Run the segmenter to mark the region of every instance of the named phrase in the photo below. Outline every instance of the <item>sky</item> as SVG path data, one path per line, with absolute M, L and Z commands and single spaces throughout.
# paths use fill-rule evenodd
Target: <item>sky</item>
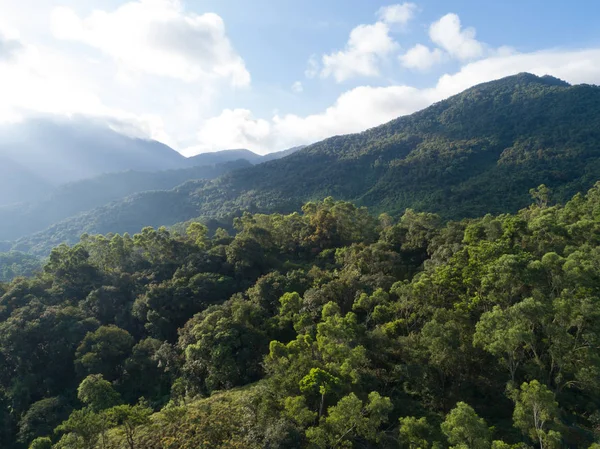
M 600 1 L 510 0 L 428 0 L 405 2 L 367 0 L 0 0 L 0 124 L 15 123 L 34 117 L 87 117 L 103 121 L 111 128 L 128 135 L 159 140 L 188 156 L 204 152 L 244 147 L 261 154 L 315 142 L 334 135 L 358 132 L 416 111 L 474 85 L 524 71 L 542 75 L 549 74 L 572 83 L 600 84 Z

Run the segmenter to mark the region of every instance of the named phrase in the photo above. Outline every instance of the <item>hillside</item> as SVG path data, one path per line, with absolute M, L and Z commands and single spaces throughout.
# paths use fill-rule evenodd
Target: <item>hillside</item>
M 147 195 L 112 205 L 112 213 L 105 208 L 90 212 L 87 216 L 65 221 L 35 237 L 36 242 L 59 241 L 57 235 L 74 242 L 81 232 L 121 232 L 130 229 L 119 217 L 131 208 L 137 210 L 136 223 L 168 225 L 197 216 L 211 217 L 228 214 L 237 210 L 266 211 L 295 211 L 304 201 L 332 196 L 370 207 L 374 213 L 385 212 L 398 215 L 407 207 L 439 213 L 445 220 L 518 210 L 528 203 L 528 190 L 543 183 L 553 189 L 554 200 L 563 200 L 576 193 L 590 188 L 600 177 L 600 87 L 586 85 L 570 85 L 555 78 L 521 74 L 477 86 L 421 111 L 358 134 L 334 137 L 309 146 L 284 158 L 228 174 L 210 183 L 190 185 L 175 192 Z M 177 207 L 178 215 L 159 214 L 167 197 L 169 210 Z M 16 249 L 26 249 L 34 245 L 25 239 Z M 111 226 L 95 226 L 101 222 Z
M 116 200 L 122 199 L 136 193 L 151 191 L 169 190 L 189 180 L 212 179 L 222 175 L 230 171 L 251 166 L 250 162 L 243 160 L 238 160 L 220 164 L 153 172 L 131 171 L 107 174 L 85 180 L 69 183 L 55 188 L 50 194 L 35 202 L 5 206 L 0 206 L 0 240 L 13 240 L 42 230 L 51 225 L 74 215 L 99 207 Z
M 40 275 L 0 284 L 0 445 L 5 449 L 209 448 L 214 449 L 434 449 L 598 449 L 600 434 L 600 182 L 585 195 L 578 194 L 565 205 L 547 205 L 547 188 L 533 191 L 534 203 L 518 212 L 446 223 L 434 214 L 408 211 L 396 221 L 387 216 L 376 219 L 368 209 L 329 199 L 305 204 L 299 214 L 244 215 L 237 221 L 235 237 L 222 230 L 209 237 L 206 227 L 193 222 L 183 234 L 147 228 L 132 236 L 84 236 L 78 245 L 54 248 Z
M 192 166 L 201 165 L 206 165 L 223 163 L 241 159 L 248 161 L 254 165 L 273 160 L 279 159 L 289 155 L 305 147 L 303 145 L 280 151 L 273 152 L 265 155 L 260 155 L 246 149 L 234 149 L 218 151 L 214 152 L 202 153 L 195 156 L 192 156 L 187 159 L 187 164 Z

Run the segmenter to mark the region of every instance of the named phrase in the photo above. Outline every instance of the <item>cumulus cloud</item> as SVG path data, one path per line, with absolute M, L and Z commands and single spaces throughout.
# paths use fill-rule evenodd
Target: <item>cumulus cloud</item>
M 442 51 L 437 48 L 431 49 L 426 46 L 421 44 L 417 44 L 399 57 L 402 64 L 406 68 L 424 71 L 441 62 L 444 56 Z
M 345 49 L 323 55 L 320 60 L 314 55 L 308 60 L 308 67 L 305 72 L 306 78 L 313 78 L 319 74 L 323 78 L 333 77 L 339 83 L 355 77 L 376 77 L 380 75 L 380 64 L 401 47 L 391 36 L 392 29 L 397 27 L 404 28 L 410 20 L 412 20 L 417 10 L 417 6 L 413 3 L 395 4 L 380 8 L 377 13 L 378 21 L 372 24 L 362 24 L 355 27 L 350 33 Z
M 358 132 L 421 109 L 477 84 L 522 72 L 528 72 L 541 76 L 547 74 L 553 75 L 572 83 L 600 83 L 600 67 L 596 62 L 600 57 L 600 49 L 566 51 L 554 50 L 520 54 L 499 53 L 494 56 L 466 64 L 458 72 L 441 76 L 435 85 L 425 88 L 418 88 L 406 85 L 383 87 L 357 87 L 342 94 L 333 105 L 319 113 L 303 116 L 293 114 L 276 115 L 269 120 L 256 119 L 247 109 L 242 112 L 226 111 L 206 129 L 219 125 L 220 131 L 215 130 L 213 136 L 203 132 L 198 138 L 205 140 L 200 147 L 217 149 L 244 147 L 262 153 L 314 142 L 334 135 Z M 231 136 L 225 143 L 222 139 L 223 134 Z M 227 120 L 232 114 L 236 120 Z
M 484 45 L 476 40 L 476 32 L 474 28 L 462 28 L 459 16 L 450 12 L 444 16 L 430 26 L 429 33 L 430 39 L 437 45 L 449 53 L 452 57 L 462 60 L 474 59 L 484 55 Z
M 81 18 L 73 10 L 66 7 L 58 7 L 53 11 L 51 23 L 54 36 L 60 39 L 78 41 L 96 48 L 116 61 L 127 70 L 183 80 L 189 82 L 217 79 L 225 79 L 235 86 L 247 86 L 250 82 L 250 75 L 245 66 L 243 59 L 236 53 L 227 37 L 223 20 L 216 14 L 211 13 L 201 14 L 187 13 L 179 0 L 141 0 L 126 3 L 111 12 L 96 10 L 87 17 Z
M 381 21 L 390 24 L 397 24 L 403 27 L 407 25 L 414 17 L 418 9 L 416 4 L 407 2 L 407 3 L 391 5 L 380 8 L 377 14 Z
M 383 22 L 376 22 L 375 24 L 359 25 L 351 31 L 349 39 L 345 49 L 340 51 L 322 56 L 323 67 L 320 75 L 325 78 L 332 75 L 338 83 L 357 76 L 371 77 L 379 75 L 379 63 L 390 54 L 398 49 L 399 45 L 392 39 L 388 25 Z

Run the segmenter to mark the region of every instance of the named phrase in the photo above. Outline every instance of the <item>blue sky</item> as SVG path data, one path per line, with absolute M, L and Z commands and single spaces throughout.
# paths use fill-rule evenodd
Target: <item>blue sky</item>
M 554 75 L 573 83 L 600 83 L 600 1 L 481 0 L 395 2 L 358 0 L 186 0 L 0 0 L 0 99 L 0 122 L 16 122 L 32 116 L 87 116 L 104 119 L 108 125 L 124 133 L 161 140 L 185 154 L 244 147 L 263 153 L 319 140 L 335 134 L 357 132 L 424 107 L 478 83 L 523 71 Z

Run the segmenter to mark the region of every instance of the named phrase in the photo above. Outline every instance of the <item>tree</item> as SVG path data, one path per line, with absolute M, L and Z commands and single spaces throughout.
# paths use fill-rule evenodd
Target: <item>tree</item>
M 29 449 L 51 449 L 52 447 L 52 440 L 48 437 L 39 437 L 34 440 L 33 440 L 29 446 Z
M 378 443 L 381 437 L 380 426 L 388 420 L 388 415 L 393 407 L 389 398 L 380 396 L 378 392 L 371 392 L 365 405 L 353 392 L 342 398 L 336 405 L 329 408 L 327 416 L 322 419 L 318 427 L 311 427 L 306 431 L 306 435 L 310 442 L 319 448 L 352 447 L 352 441 L 357 438 L 362 438 L 372 443 Z
M 473 408 L 463 402 L 459 402 L 454 409 L 449 412 L 441 426 L 442 430 L 454 448 L 475 449 L 489 449 L 491 445 L 491 437 L 489 429 L 485 421 L 477 415 Z
M 550 193 L 550 189 L 546 185 L 542 184 L 536 188 L 532 188 L 529 192 L 531 196 L 536 202 L 537 206 L 541 208 L 546 208 L 549 201 Z
M 301 380 L 299 386 L 301 392 L 313 395 L 319 395 L 320 397 L 318 416 L 321 417 L 324 411 L 325 398 L 327 394 L 334 392 L 340 385 L 340 379 L 319 368 L 312 368 L 309 373 Z
M 476 326 L 476 331 L 473 337 L 473 345 L 481 347 L 495 356 L 500 357 L 503 364 L 509 371 L 511 377 L 511 381 L 515 381 L 516 372 L 525 357 L 526 344 L 533 339 L 533 331 L 532 326 L 528 325 L 525 317 L 514 308 L 510 308 L 507 310 L 502 310 L 499 306 L 495 306 L 492 311 L 486 312 L 482 315 Z
M 136 437 L 139 427 L 146 425 L 150 423 L 150 416 L 152 413 L 152 409 L 141 403 L 135 406 L 127 405 L 119 405 L 107 410 L 107 414 L 119 428 L 126 440 L 129 449 L 135 449 L 136 445 Z
M 69 448 L 94 449 L 100 437 L 100 435 L 106 428 L 106 422 L 104 417 L 94 412 L 88 408 L 73 411 L 67 420 L 65 421 L 54 430 L 58 433 L 64 433 L 58 444 L 58 448 Z
M 79 400 L 88 406 L 92 411 L 97 412 L 113 407 L 121 402 L 121 398 L 118 392 L 114 390 L 110 382 L 106 381 L 101 374 L 87 376 L 80 384 L 77 391 Z
M 134 339 L 128 332 L 113 325 L 99 327 L 96 331 L 87 334 L 77 349 L 76 354 L 76 364 L 83 373 L 92 374 L 102 374 L 109 380 L 115 380 L 120 374 L 122 370 L 122 365 L 129 354 L 134 343 Z
M 525 434 L 538 443 L 541 449 L 557 447 L 557 440 L 560 441 L 560 435 L 555 431 L 550 429 L 551 424 L 557 419 L 558 411 L 558 404 L 555 400 L 554 394 L 544 385 L 540 384 L 536 379 L 528 383 L 526 382 L 521 385 L 520 390 L 515 390 L 510 393 L 515 403 L 515 407 L 513 415 L 513 420 L 514 426 L 521 430 Z
M 204 224 L 197 222 L 193 222 L 187 227 L 186 233 L 191 240 L 200 248 L 205 248 L 207 243 L 207 238 L 208 228 Z
M 18 424 L 19 429 L 18 434 L 18 440 L 23 443 L 29 443 L 35 438 L 51 434 L 55 426 L 59 424 L 69 413 L 69 409 L 62 398 L 56 397 L 42 399 L 32 404 L 27 411 L 21 418 Z
M 403 448 L 410 449 L 427 449 L 431 447 L 430 441 L 433 433 L 433 428 L 428 423 L 426 418 L 422 417 L 418 419 L 416 417 L 408 416 L 399 419 L 399 440 Z

